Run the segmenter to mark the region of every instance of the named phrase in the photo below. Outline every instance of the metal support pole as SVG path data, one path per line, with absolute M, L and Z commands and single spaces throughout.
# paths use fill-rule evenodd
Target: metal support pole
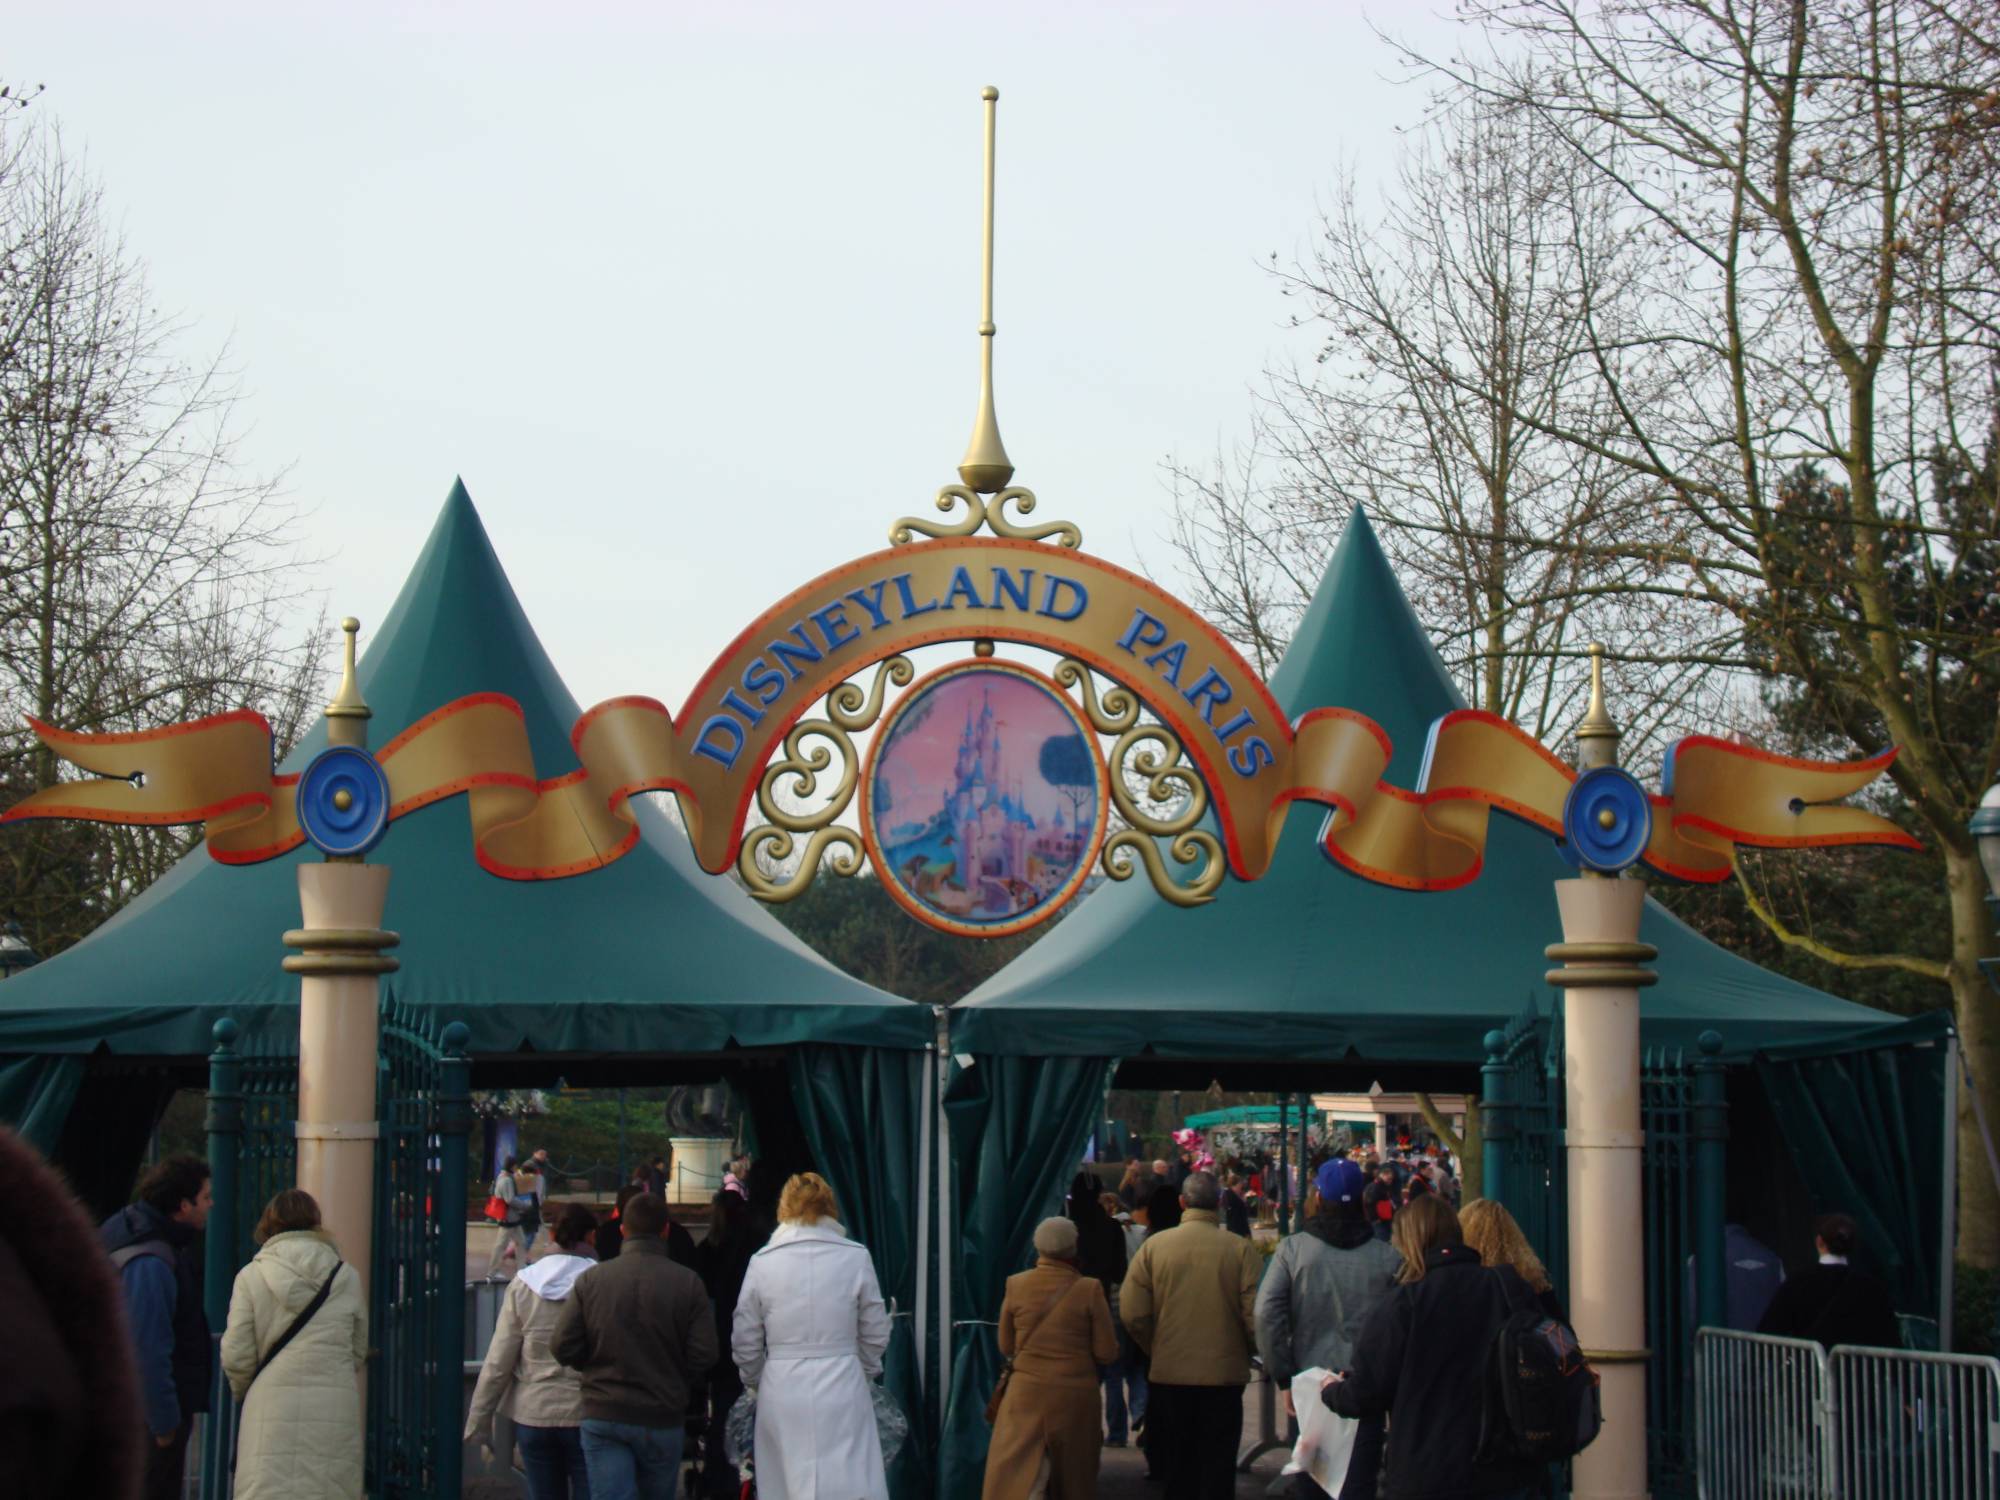
M 1723 1039 L 1715 1030 L 1705 1030 L 1698 1039 L 1699 1057 L 1695 1064 L 1693 1121 L 1697 1162 L 1694 1187 L 1695 1235 L 1697 1278 L 1697 1327 L 1727 1327 L 1726 1230 L 1726 1185 L 1728 1130 L 1727 1073 L 1721 1058 Z
M 622 1186 L 631 1180 L 628 1144 L 628 1089 L 622 1085 L 618 1090 L 617 1159 L 618 1186 Z
M 1280 1093 L 1279 1099 L 1279 1139 L 1280 1149 L 1278 1169 L 1277 1226 L 1281 1238 L 1290 1232 L 1289 1216 L 1291 1203 L 1290 1184 L 1290 1140 L 1289 1113 L 1290 1095 Z
M 467 1350 L 464 1330 L 466 1234 L 468 1194 L 468 1140 L 471 1124 L 471 1061 L 466 1052 L 471 1033 L 465 1023 L 453 1021 L 441 1033 L 440 1087 L 437 1100 L 439 1149 L 438 1202 L 440 1281 L 434 1364 L 436 1484 L 439 1496 L 458 1496 L 462 1481 L 463 1368 Z
M 1506 1173 L 1507 1158 L 1514 1138 L 1513 1108 L 1508 1089 L 1509 1073 L 1505 1055 L 1507 1040 L 1503 1030 L 1491 1030 L 1482 1038 L 1486 1054 L 1482 1069 L 1481 1121 L 1483 1136 L 1481 1163 L 1481 1196 L 1511 1208 Z
M 1298 1097 L 1299 1127 L 1299 1141 L 1297 1155 L 1299 1181 L 1297 1192 L 1294 1196 L 1292 1214 L 1292 1229 L 1295 1233 L 1305 1225 L 1305 1201 L 1310 1155 L 1309 1111 L 1311 1095 L 1302 1093 Z
M 220 1331 L 226 1323 L 237 1264 L 240 1205 L 240 1167 L 244 1114 L 241 1059 L 231 1046 L 239 1033 L 236 1021 L 225 1017 L 214 1024 L 205 1122 L 212 1203 L 204 1245 L 203 1301 L 212 1344 L 219 1346 Z M 202 1451 L 201 1494 L 208 1498 L 228 1494 L 230 1438 L 233 1433 L 232 1396 L 216 1355 Z

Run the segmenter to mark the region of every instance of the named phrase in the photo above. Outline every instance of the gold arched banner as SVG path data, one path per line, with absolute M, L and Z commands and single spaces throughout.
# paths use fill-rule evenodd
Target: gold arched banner
M 1392 752 L 1387 734 L 1367 716 L 1331 705 L 1288 722 L 1255 670 L 1201 617 L 1153 582 L 1098 558 L 1017 533 L 992 537 L 949 534 L 876 552 L 817 577 L 764 612 L 711 665 L 676 716 L 652 697 L 616 697 L 582 714 L 570 735 L 581 769 L 549 780 L 537 776 L 518 704 L 499 694 L 476 694 L 442 706 L 381 747 L 394 818 L 451 795 L 466 795 L 478 862 L 507 879 L 560 879 L 617 860 L 639 836 L 627 801 L 642 792 L 676 793 L 700 865 L 718 875 L 736 863 L 748 809 L 772 755 L 813 704 L 871 664 L 938 641 L 995 640 L 1045 648 L 1083 663 L 1133 690 L 1177 738 L 1204 780 L 1230 871 L 1246 881 L 1264 873 L 1292 801 L 1331 808 L 1320 838 L 1331 859 L 1367 879 L 1415 890 L 1454 889 L 1478 876 L 1491 808 L 1557 833 L 1573 772 L 1512 724 L 1478 711 L 1453 712 L 1434 724 L 1419 785 L 1405 789 L 1382 780 Z M 273 775 L 268 724 L 242 711 L 148 733 L 82 736 L 37 723 L 34 730 L 58 754 L 108 779 L 67 783 L 29 796 L 4 818 L 65 817 L 152 824 L 206 822 L 210 852 L 228 863 L 270 859 L 300 844 L 291 777 Z M 1880 774 L 1890 756 L 1841 765 L 1793 760 L 1698 736 L 1673 747 L 1645 862 L 1680 879 L 1719 880 L 1729 873 L 1732 845 L 1917 844 L 1883 817 L 1838 803 Z

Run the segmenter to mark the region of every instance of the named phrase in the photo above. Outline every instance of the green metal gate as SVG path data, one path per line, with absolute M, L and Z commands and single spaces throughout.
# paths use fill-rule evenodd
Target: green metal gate
M 370 1264 L 370 1358 L 368 1366 L 367 1487 L 371 1500 L 455 1500 L 460 1492 L 467 1139 L 471 1119 L 466 1027 L 455 1022 L 438 1031 L 423 1013 L 385 1002 L 381 1010 L 377 1097 L 379 1132 L 375 1155 L 374 1242 Z M 214 1030 L 207 1123 L 214 1206 L 206 1248 L 204 1307 L 219 1341 L 236 1272 L 257 1252 L 251 1232 L 271 1196 L 296 1182 L 297 1035 L 248 1038 L 239 1055 L 237 1023 L 224 1019 Z M 202 1500 L 229 1500 L 237 1410 L 218 1363 L 202 1450 Z
M 1641 1058 L 1646 1311 L 1649 1475 L 1652 1492 L 1664 1500 L 1693 1495 L 1693 1419 L 1687 1269 L 1695 1235 L 1695 1067 L 1681 1049 L 1650 1047 Z M 1482 1113 L 1497 1181 L 1486 1189 L 1507 1206 L 1546 1265 L 1558 1296 L 1568 1305 L 1567 1179 L 1564 1141 L 1563 1002 L 1559 995 L 1546 1019 L 1532 1004 L 1502 1032 L 1490 1037 Z

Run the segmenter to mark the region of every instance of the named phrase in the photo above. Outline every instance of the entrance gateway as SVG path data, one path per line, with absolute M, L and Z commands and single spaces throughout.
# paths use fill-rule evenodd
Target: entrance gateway
M 639 840 L 634 795 L 672 792 L 698 865 L 775 902 L 871 862 L 907 913 L 944 931 L 989 938 L 1047 922 L 1096 868 L 1118 881 L 1140 872 L 1174 906 L 1205 904 L 1226 879 L 1263 876 L 1292 802 L 1321 806 L 1320 849 L 1363 879 L 1414 892 L 1448 890 L 1477 879 L 1493 808 L 1557 837 L 1582 878 L 1557 883 L 1565 941 L 1549 951 L 1567 1000 L 1572 1293 L 1576 1326 L 1605 1373 L 1606 1436 L 1576 1463 L 1577 1494 L 1640 1494 L 1644 1487 L 1643 1285 L 1636 1237 L 1604 1230 L 1637 1219 L 1637 995 L 1654 952 L 1636 941 L 1643 882 L 1616 878 L 1642 865 L 1672 878 L 1716 882 L 1729 876 L 1736 846 L 1914 845 L 1887 819 L 1840 803 L 1883 771 L 1891 755 L 1847 764 L 1795 761 L 1699 734 L 1671 746 L 1658 794 L 1616 766 L 1616 734 L 1595 672 L 1578 773 L 1505 719 L 1464 709 L 1435 721 L 1415 787 L 1387 783 L 1390 738 L 1367 716 L 1330 703 L 1288 719 L 1262 679 L 1209 623 L 1155 582 L 1085 552 L 1074 524 L 1038 520 L 1000 441 L 993 399 L 992 235 L 996 90 L 987 89 L 981 391 L 971 447 L 931 518 L 905 515 L 890 528 L 889 545 L 817 576 L 751 621 L 674 714 L 652 697 L 616 697 L 581 714 L 569 735 L 581 769 L 557 778 L 538 775 L 519 704 L 491 691 L 442 702 L 372 752 L 353 662 L 357 622 L 346 621 L 346 675 L 328 715 L 334 742 L 297 777 L 273 772 L 270 725 L 250 710 L 132 734 L 86 736 L 36 722 L 43 743 L 97 777 L 36 792 L 0 818 L 62 817 L 140 824 L 204 824 L 208 852 L 223 864 L 256 864 L 312 843 L 328 862 L 299 870 L 305 926 L 285 935 L 302 988 L 297 1172 L 343 1245 L 372 1245 L 382 1224 L 367 1184 L 376 1181 L 377 986 L 397 937 L 381 928 L 390 869 L 364 861 L 401 815 L 463 794 L 472 856 L 492 876 L 521 882 L 580 878 L 617 861 Z M 906 651 L 962 643 L 972 654 L 919 678 Z M 999 656 L 1002 643 L 1054 654 L 1053 669 Z

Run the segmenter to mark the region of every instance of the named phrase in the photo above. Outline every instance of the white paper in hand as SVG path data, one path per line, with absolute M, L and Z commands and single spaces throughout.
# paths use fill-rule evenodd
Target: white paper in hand
M 1321 1398 L 1320 1385 L 1328 1372 L 1316 1367 L 1299 1373 L 1292 1381 L 1291 1390 L 1298 1417 L 1298 1439 L 1284 1473 L 1306 1473 L 1327 1495 L 1338 1496 L 1345 1480 L 1358 1427 L 1357 1421 L 1339 1415 L 1326 1408 Z

